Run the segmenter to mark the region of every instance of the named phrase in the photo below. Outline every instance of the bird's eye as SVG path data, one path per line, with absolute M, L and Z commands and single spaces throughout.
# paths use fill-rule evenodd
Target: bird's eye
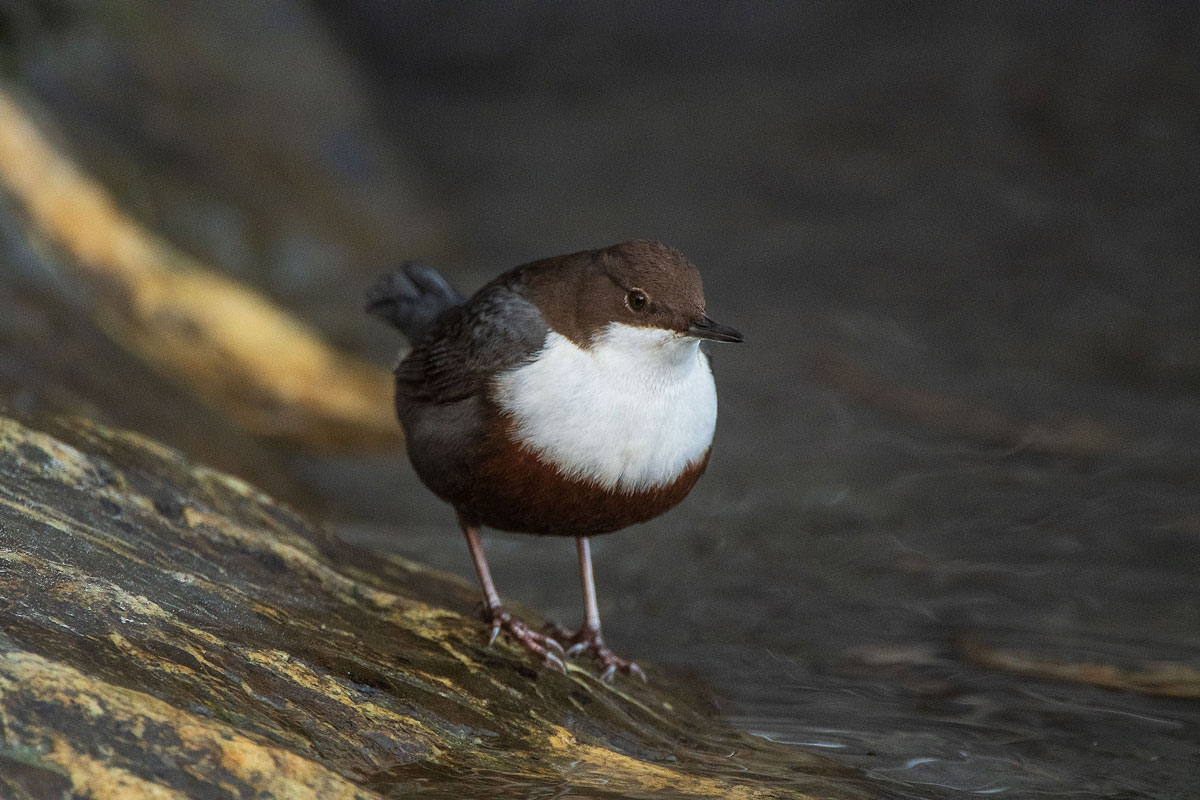
M 645 309 L 648 303 L 648 297 L 641 289 L 631 289 L 628 293 L 625 299 L 626 304 L 629 309 L 635 312 L 641 311 Z

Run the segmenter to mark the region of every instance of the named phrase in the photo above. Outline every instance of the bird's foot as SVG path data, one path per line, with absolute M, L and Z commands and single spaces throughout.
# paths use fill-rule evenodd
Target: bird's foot
M 571 659 L 586 655 L 599 662 L 603 670 L 600 677 L 603 681 L 611 683 L 616 673 L 620 672 L 639 677 L 643 682 L 647 682 L 646 675 L 636 663 L 619 657 L 605 645 L 599 629 L 585 625 L 575 633 L 553 625 L 550 636 L 566 646 L 565 655 Z
M 563 659 L 564 651 L 559 642 L 552 637 L 535 632 L 514 616 L 502 605 L 493 607 L 485 605 L 482 610 L 482 618 L 492 626 L 488 646 L 492 646 L 502 630 L 539 658 L 554 668 L 565 673 L 566 667 Z

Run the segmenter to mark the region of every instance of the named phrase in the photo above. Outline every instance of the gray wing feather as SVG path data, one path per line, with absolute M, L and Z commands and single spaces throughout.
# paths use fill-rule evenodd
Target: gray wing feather
M 482 392 L 491 378 L 498 372 L 525 362 L 543 348 L 548 329 L 537 307 L 519 294 L 502 285 L 491 285 L 483 289 L 464 305 L 442 313 L 434 322 L 426 334 L 396 368 L 397 401 L 425 404 L 443 404 L 452 403 Z

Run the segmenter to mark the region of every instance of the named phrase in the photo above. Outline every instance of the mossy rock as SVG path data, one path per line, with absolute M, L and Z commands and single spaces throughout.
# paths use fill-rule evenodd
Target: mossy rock
M 859 796 L 853 775 L 817 758 L 772 751 L 769 745 L 722 727 L 699 696 L 657 673 L 649 687 L 636 682 L 600 683 L 590 665 L 571 666 L 567 675 L 548 669 L 502 639 L 489 649 L 486 628 L 473 613 L 478 597 L 470 585 L 413 563 L 348 546 L 241 480 L 198 465 L 152 440 L 73 418 L 26 423 L 0 415 L 0 790 L 5 796 L 362 798 L 419 794 L 453 796 L 452 785 L 491 795 L 567 787 L 590 796 Z

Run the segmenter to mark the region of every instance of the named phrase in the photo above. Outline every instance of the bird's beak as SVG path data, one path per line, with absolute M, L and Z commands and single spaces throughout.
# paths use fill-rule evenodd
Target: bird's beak
M 739 332 L 732 328 L 715 322 L 704 314 L 700 320 L 692 324 L 687 331 L 690 336 L 719 342 L 734 343 L 740 343 L 745 340 Z

